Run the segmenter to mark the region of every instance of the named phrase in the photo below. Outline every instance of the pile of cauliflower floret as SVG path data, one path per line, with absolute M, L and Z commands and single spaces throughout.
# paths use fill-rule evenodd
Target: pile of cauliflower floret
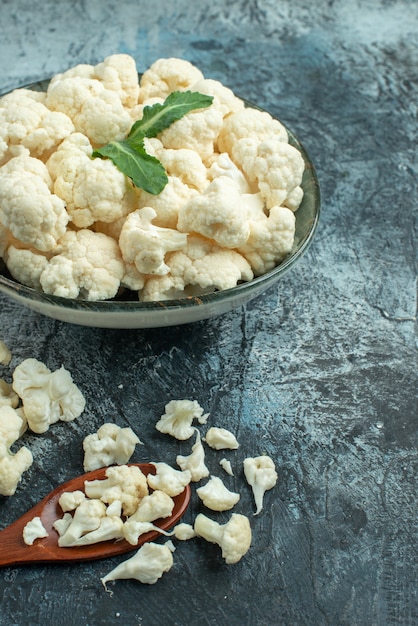
M 53 77 L 44 93 L 20 88 L 0 98 L 0 254 L 13 278 L 28 286 L 56 296 L 94 300 L 111 299 L 127 289 L 137 293 L 140 301 L 164 300 L 228 289 L 274 268 L 288 255 L 294 242 L 295 214 L 303 195 L 301 184 L 305 164 L 299 151 L 288 143 L 288 133 L 281 123 L 267 113 L 248 106 L 221 82 L 205 78 L 198 68 L 186 60 L 174 58 L 158 59 L 145 71 L 139 82 L 135 60 L 127 54 L 114 54 L 95 66 L 81 64 Z M 163 102 L 172 91 L 196 91 L 214 97 L 209 108 L 192 111 L 153 138 L 144 139 L 146 150 L 163 164 L 169 181 L 158 196 L 137 188 L 109 159 L 91 158 L 94 150 L 112 141 L 121 141 L 127 136 L 134 122 L 141 118 L 144 106 Z

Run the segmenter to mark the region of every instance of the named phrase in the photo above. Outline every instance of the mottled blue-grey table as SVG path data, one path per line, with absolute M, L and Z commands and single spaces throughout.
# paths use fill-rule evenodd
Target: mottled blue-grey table
M 24 435 L 36 459 L 13 498 L 0 498 L 0 526 L 6 526 L 61 481 L 80 471 L 82 438 L 108 419 L 135 428 L 144 444 L 136 449 L 134 460 L 174 459 L 186 447 L 156 432 L 154 425 L 168 399 L 184 397 L 196 398 L 214 420 L 233 431 L 242 443 L 234 458 L 266 452 L 275 459 L 279 475 L 278 487 L 266 494 L 264 513 L 251 519 L 254 543 L 248 555 L 233 567 L 225 565 L 216 546 L 195 539 L 177 546 L 173 568 L 153 587 L 133 581 L 118 581 L 109 596 L 99 581 L 123 557 L 83 564 L 6 568 L 0 571 L 0 626 L 50 624 L 147 626 L 190 625 L 418 625 L 417 430 L 417 207 L 418 6 L 414 0 L 279 1 L 275 0 L 131 1 L 0 0 L 0 87 L 2 92 L 51 75 L 78 63 L 95 63 L 118 51 L 134 55 L 140 72 L 161 56 L 179 56 L 197 64 L 207 77 L 218 79 L 284 121 L 299 137 L 316 165 L 322 189 L 322 218 L 314 243 L 302 260 L 278 285 L 247 306 L 209 321 L 159 330 L 99 330 L 53 321 L 0 296 L 0 334 L 13 351 L 13 364 L 33 355 L 54 369 L 64 363 L 85 395 L 87 404 L 83 417 L 70 424 L 56 424 L 45 436 Z M 232 483 L 242 491 L 239 512 L 252 512 L 252 498 L 238 471 Z M 198 508 L 196 501 L 184 520 L 191 521 Z

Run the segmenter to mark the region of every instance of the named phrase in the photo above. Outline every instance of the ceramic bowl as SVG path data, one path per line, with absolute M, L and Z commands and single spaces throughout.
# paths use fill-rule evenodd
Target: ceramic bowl
M 302 182 L 304 193 L 303 201 L 296 213 L 296 230 L 293 248 L 286 258 L 274 269 L 261 276 L 230 289 L 202 295 L 172 300 L 149 302 L 139 302 L 133 294 L 123 294 L 117 298 L 107 301 L 89 301 L 70 299 L 49 295 L 25 286 L 14 281 L 0 258 L 0 291 L 20 304 L 29 308 L 36 312 L 64 322 L 94 327 L 113 328 L 155 328 L 189 323 L 220 315 L 241 306 L 260 295 L 278 282 L 302 257 L 314 237 L 320 213 L 320 193 L 318 181 L 314 167 L 305 149 L 293 133 L 288 128 L 289 142 L 300 150 L 305 162 L 305 170 Z M 43 81 L 29 86 L 38 90 L 45 90 L 49 82 Z

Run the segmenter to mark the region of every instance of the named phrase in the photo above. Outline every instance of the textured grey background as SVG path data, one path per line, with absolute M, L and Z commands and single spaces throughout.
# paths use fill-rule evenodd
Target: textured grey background
M 418 625 L 417 428 L 417 184 L 418 6 L 415 0 L 295 0 L 126 1 L 0 0 L 0 90 L 4 91 L 48 76 L 80 62 L 95 63 L 118 51 L 134 55 L 140 72 L 158 57 L 179 56 L 196 63 L 207 77 L 218 79 L 283 120 L 297 134 L 315 162 L 321 185 L 323 204 L 321 223 L 313 245 L 298 266 L 256 302 L 225 316 L 185 327 L 140 331 L 95 330 L 57 322 L 28 311 L 0 295 L 0 334 L 14 352 L 13 364 L 34 355 L 53 369 L 64 363 L 88 399 L 84 417 L 71 424 L 54 426 L 46 436 L 25 436 L 36 459 L 14 498 L 0 499 L 0 523 L 3 528 L 55 485 L 81 470 L 81 439 L 108 418 L 133 427 L 146 444 L 136 451 L 135 460 L 172 460 L 187 448 L 155 432 L 154 425 L 168 400 L 178 397 L 195 397 L 215 421 L 234 431 L 242 444 L 235 458 L 266 452 L 275 457 L 280 478 L 277 488 L 266 495 L 264 514 L 252 519 L 254 544 L 246 558 L 234 566 L 224 566 L 216 547 L 195 540 L 178 546 L 174 568 L 155 586 L 147 587 L 133 581 L 119 581 L 110 598 L 98 580 L 121 559 L 74 565 L 9 568 L 0 571 L 0 626 L 31 624 L 157 625 Z M 252 511 L 252 498 L 239 472 L 229 485 L 242 491 L 239 511 Z M 215 472 L 218 458 L 214 455 L 209 460 Z

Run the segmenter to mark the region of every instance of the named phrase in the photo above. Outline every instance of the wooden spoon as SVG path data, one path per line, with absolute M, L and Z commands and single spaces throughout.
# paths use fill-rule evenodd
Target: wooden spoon
M 152 531 L 140 536 L 136 547 L 125 540 L 111 540 L 84 546 L 66 547 L 58 546 L 58 534 L 53 527 L 54 522 L 64 516 L 58 501 L 63 492 L 79 490 L 84 491 L 84 481 L 106 478 L 105 474 L 106 468 L 102 468 L 74 478 L 59 486 L 51 492 L 42 500 L 5 529 L 0 532 L 0 567 L 45 562 L 55 562 L 84 561 L 109 557 L 134 550 L 147 541 L 151 541 L 162 535 L 156 531 Z M 171 517 L 156 520 L 153 524 L 166 531 L 177 522 L 185 512 L 189 504 L 191 491 L 189 484 L 181 494 L 173 498 L 175 504 Z M 23 529 L 27 523 L 38 515 L 41 519 L 42 523 L 49 534 L 46 538 L 36 539 L 33 545 L 26 545 L 23 539 Z M 155 467 L 151 464 L 131 464 L 139 467 L 145 475 L 150 473 L 155 474 Z

